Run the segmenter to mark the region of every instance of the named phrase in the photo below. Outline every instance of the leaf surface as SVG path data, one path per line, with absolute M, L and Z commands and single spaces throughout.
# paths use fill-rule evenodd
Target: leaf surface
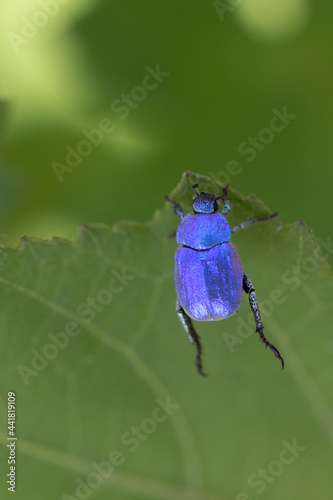
M 321 250 L 311 230 L 303 222 L 285 226 L 275 219 L 258 224 L 231 236 L 245 270 L 254 283 L 262 312 L 266 337 L 282 352 L 286 367 L 283 372 L 271 352 L 258 342 L 247 298 L 244 294 L 238 315 L 220 322 L 195 323 L 204 347 L 204 367 L 209 376 L 205 380 L 196 373 L 194 362 L 195 353 L 184 333 L 174 310 L 175 294 L 173 283 L 174 252 L 178 244 L 167 236 L 176 230 L 178 222 L 170 204 L 165 203 L 148 223 L 121 222 L 112 228 L 97 224 L 81 227 L 74 242 L 54 238 L 51 242 L 25 238 L 18 248 L 2 245 L 0 262 L 1 326 L 1 446 L 7 458 L 7 391 L 16 392 L 17 470 L 17 500 L 86 498 L 211 500 L 256 497 L 261 488 L 269 499 L 324 498 L 332 468 L 333 421 L 332 406 L 332 311 L 333 289 L 332 275 L 323 253 L 330 253 L 329 246 Z M 200 190 L 221 195 L 220 183 L 193 173 L 186 173 L 169 197 L 182 204 L 187 214 L 191 209 L 192 185 L 198 181 Z M 245 198 L 231 189 L 232 211 L 229 218 L 231 226 L 257 215 L 267 215 L 272 212 L 254 197 Z M 295 440 L 301 448 L 288 464 L 281 462 L 281 452 Z M 258 469 L 266 469 L 270 480 L 259 478 Z M 283 469 L 274 468 L 273 461 L 279 461 Z M 104 462 L 104 478 L 100 468 Z

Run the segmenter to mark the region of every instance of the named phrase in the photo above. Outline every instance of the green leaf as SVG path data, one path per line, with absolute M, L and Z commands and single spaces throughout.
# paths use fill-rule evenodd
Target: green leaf
M 285 360 L 286 370 L 258 340 L 245 293 L 238 314 L 222 322 L 195 322 L 204 347 L 204 368 L 210 377 L 200 378 L 195 369 L 195 354 L 174 311 L 173 256 L 178 244 L 167 235 L 175 231 L 178 221 L 170 204 L 165 203 L 148 223 L 121 222 L 112 228 L 97 224 L 81 227 L 74 242 L 54 238 L 51 242 L 25 238 L 17 249 L 2 245 L 0 282 L 1 304 L 1 447 L 6 457 L 1 466 L 3 491 L 8 471 L 7 392 L 16 392 L 17 473 L 16 498 L 25 500 L 85 498 L 213 500 L 256 498 L 262 491 L 270 499 L 294 499 L 297 483 L 297 499 L 324 498 L 332 467 L 333 416 L 332 411 L 333 356 L 332 323 L 333 280 L 324 255 L 310 229 L 302 222 L 284 226 L 276 219 L 256 224 L 232 237 L 246 271 L 255 285 L 261 308 L 267 338 L 279 349 Z M 221 184 L 188 171 L 170 196 L 190 212 L 194 183 L 198 181 L 200 190 L 221 194 Z M 272 212 L 253 196 L 245 198 L 231 189 L 232 210 L 229 219 L 232 225 L 257 215 L 267 215 Z M 323 253 L 332 253 L 329 239 Z

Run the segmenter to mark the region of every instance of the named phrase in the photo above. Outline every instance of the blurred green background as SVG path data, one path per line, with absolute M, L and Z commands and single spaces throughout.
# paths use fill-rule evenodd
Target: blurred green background
M 331 167 L 333 99 L 332 87 L 333 5 L 329 1 L 285 0 L 201 1 L 103 1 L 75 0 L 61 1 L 3 0 L 0 7 L 0 22 L 2 34 L 0 98 L 1 155 L 0 176 L 0 223 L 1 243 L 17 244 L 24 235 L 45 238 L 57 236 L 73 239 L 79 225 L 95 222 L 111 225 L 120 220 L 147 221 L 164 202 L 163 196 L 173 189 L 184 171 L 191 170 L 229 184 L 244 195 L 254 194 L 279 215 L 284 224 L 303 219 L 324 242 L 333 233 L 331 224 L 333 171 Z M 224 487 L 223 498 L 233 498 L 244 489 L 249 473 L 259 467 L 245 461 L 244 470 L 233 469 L 235 474 Z M 281 453 L 281 439 L 297 436 L 295 421 L 289 433 L 287 417 L 274 450 L 258 460 L 263 466 Z M 260 430 L 246 442 L 246 448 L 265 449 L 269 424 L 260 442 Z M 288 469 L 285 478 L 287 490 L 304 480 L 300 462 L 295 475 Z M 195 414 L 195 392 L 193 388 L 189 419 L 194 428 L 206 425 L 200 421 L 200 408 Z M 215 472 L 204 470 L 212 491 L 221 492 L 217 463 Z M 274 485 L 264 498 L 287 498 L 284 487 Z M 244 391 L 230 395 L 230 401 L 248 397 L 248 409 L 255 405 Z M 163 72 L 154 89 L 142 89 L 143 82 L 152 87 L 154 82 L 153 71 Z M 319 430 L 320 451 L 326 459 L 330 456 Z M 331 362 L 332 345 L 326 337 L 326 363 Z M 230 459 L 235 465 L 244 451 L 241 445 Z M 257 399 L 256 410 L 269 411 L 263 401 Z M 292 117 L 271 121 L 284 110 Z M 69 152 L 78 164 L 74 167 L 65 160 Z M 252 352 L 265 357 L 262 349 L 255 345 Z M 201 446 L 209 451 L 210 441 L 202 439 Z M 324 493 L 327 478 L 323 472 L 321 486 Z M 186 381 L 191 384 L 192 376 L 186 366 Z M 95 132 L 102 122 L 108 132 Z M 307 456 L 309 465 L 321 457 Z M 171 316 L 169 309 L 164 313 L 166 324 Z M 249 360 L 243 371 L 252 369 Z M 247 377 L 242 374 L 241 382 L 246 385 Z M 222 351 L 225 346 L 221 338 L 219 345 Z M 144 477 L 149 474 L 142 463 Z M 95 496 L 105 499 L 99 490 Z M 328 367 L 324 377 L 331 377 Z M 262 381 L 257 372 L 255 382 Z M 168 460 L 173 461 L 172 448 Z
M 169 1 L 128 1 L 124 2 L 75 0 L 57 4 L 58 12 L 45 19 L 35 14 L 42 10 L 37 1 L 2 1 L 0 21 L 4 36 L 1 52 L 2 75 L 1 80 L 1 233 L 8 234 L 7 241 L 16 243 L 22 235 L 73 237 L 79 224 L 90 222 L 112 223 L 120 219 L 147 220 L 162 203 L 162 196 L 175 185 L 183 171 L 190 170 L 204 174 L 224 172 L 229 161 L 238 160 L 242 173 L 231 178 L 231 186 L 245 194 L 254 193 L 280 214 L 283 221 L 305 220 L 320 237 L 326 238 L 331 226 L 325 214 L 330 214 L 333 171 L 331 167 L 333 96 L 332 91 L 332 40 L 331 19 L 333 8 L 329 1 L 311 2 L 304 0 L 243 0 L 228 10 L 211 2 Z M 65 163 L 67 145 L 74 148 L 85 138 L 81 131 L 95 129 L 104 117 L 113 120 L 115 127 L 72 172 L 63 174 L 63 183 L 59 182 L 52 166 L 53 162 Z M 125 119 L 111 110 L 112 103 L 143 83 L 147 66 L 158 66 L 169 75 L 136 106 Z M 253 160 L 238 151 L 239 145 L 270 125 L 273 107 L 282 110 L 285 105 L 296 118 L 259 151 Z M 43 26 L 31 28 L 32 21 Z

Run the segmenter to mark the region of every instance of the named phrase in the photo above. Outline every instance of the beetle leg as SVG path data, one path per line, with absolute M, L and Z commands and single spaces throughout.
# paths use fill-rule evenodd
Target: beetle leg
M 177 203 L 166 196 L 165 195 L 165 200 L 173 204 L 174 208 L 173 209 L 174 213 L 180 218 L 181 221 L 184 217 L 184 212 L 181 206 Z
M 196 364 L 198 371 L 202 376 L 207 376 L 203 371 L 201 356 L 202 356 L 202 348 L 200 342 L 200 337 L 196 332 L 194 328 L 191 320 L 189 316 L 185 312 L 178 299 L 176 305 L 176 311 L 181 322 L 188 336 L 191 343 L 195 345 L 197 353 L 196 360 Z
M 270 348 L 276 357 L 280 360 L 282 365 L 282 370 L 284 367 L 284 361 L 278 350 L 270 343 L 268 341 L 263 333 L 263 326 L 257 299 L 255 290 L 251 281 L 249 277 L 244 272 L 243 281 L 243 288 L 245 292 L 249 295 L 250 306 L 254 316 L 256 325 L 256 330 L 259 334 L 259 336 L 263 343 Z
M 270 219 L 278 215 L 277 211 L 276 213 L 270 215 L 265 217 L 255 217 L 249 220 L 243 222 L 238 225 L 231 227 L 231 233 L 233 233 L 245 228 L 251 225 L 256 222 L 261 221 L 265 221 Z
M 221 211 L 222 215 L 226 216 L 230 213 L 231 209 L 231 204 L 230 200 L 227 196 L 229 185 L 230 184 L 225 184 L 227 185 L 223 188 L 222 193 L 223 193 L 221 197 L 223 202 L 224 206 L 223 210 Z

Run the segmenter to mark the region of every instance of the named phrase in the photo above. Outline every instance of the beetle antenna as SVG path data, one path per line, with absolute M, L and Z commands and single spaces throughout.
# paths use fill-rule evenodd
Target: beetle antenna
M 192 187 L 196 195 L 199 196 L 199 194 L 196 189 L 198 186 L 197 182 L 196 185 L 195 183 Z

